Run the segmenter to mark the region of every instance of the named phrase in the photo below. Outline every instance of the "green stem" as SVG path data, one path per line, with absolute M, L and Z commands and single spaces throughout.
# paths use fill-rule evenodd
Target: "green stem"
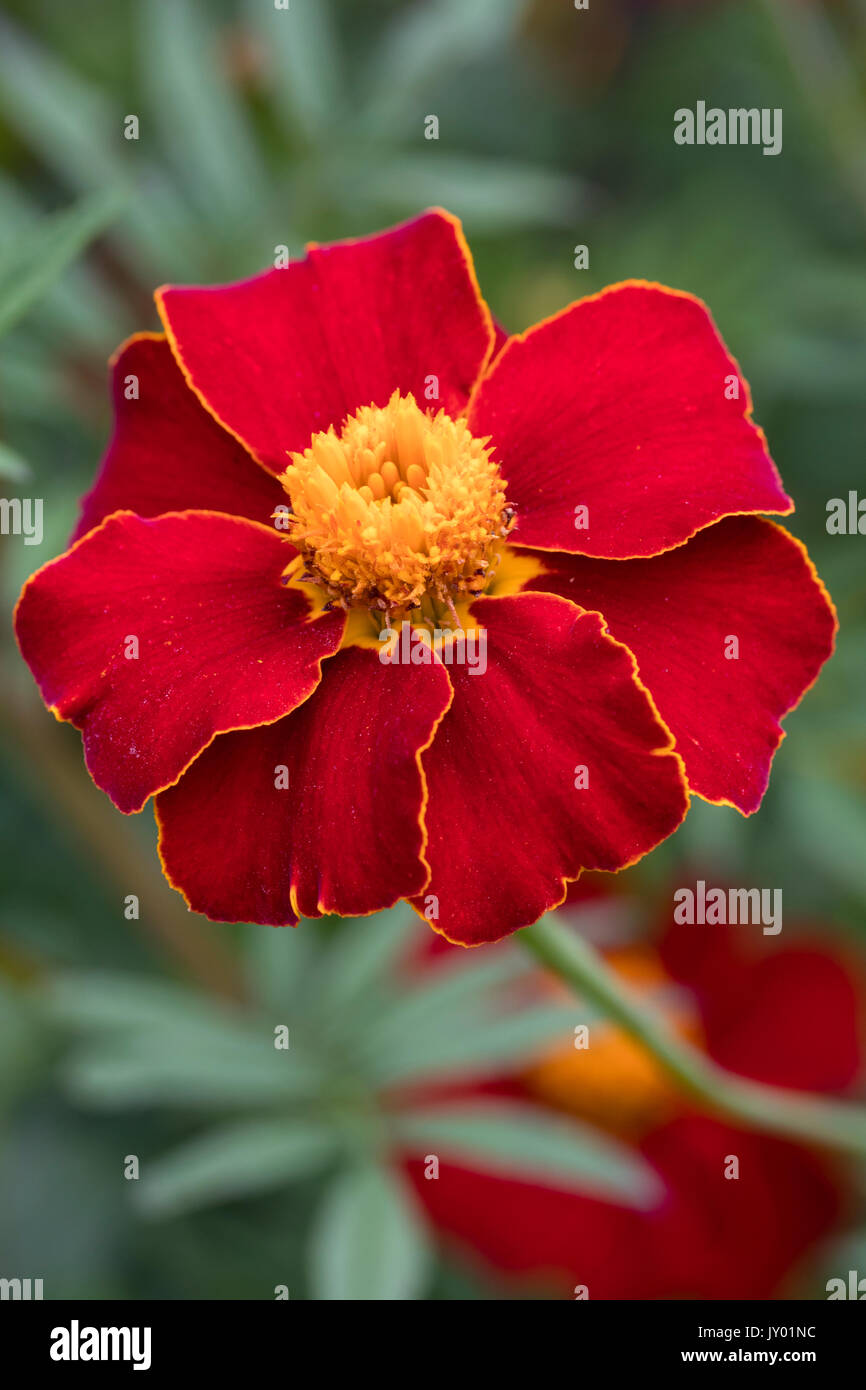
M 672 1031 L 664 1018 L 635 994 L 605 962 L 587 941 L 551 913 L 532 926 L 521 931 L 518 937 L 538 961 L 587 1000 L 599 1005 L 606 1015 L 645 1047 L 684 1090 L 709 1110 L 752 1127 L 804 1141 L 866 1155 L 866 1111 L 851 1105 L 823 1100 L 804 1093 L 778 1089 L 731 1075 Z

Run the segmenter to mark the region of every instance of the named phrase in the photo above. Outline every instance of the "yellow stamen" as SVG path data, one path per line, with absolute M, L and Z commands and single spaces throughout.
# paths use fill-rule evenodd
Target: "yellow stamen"
M 417 615 L 419 620 L 441 615 L 459 625 L 458 609 L 486 590 L 515 517 L 505 501 L 505 486 L 486 439 L 474 438 L 464 420 L 422 411 L 412 396 L 395 392 L 385 407 L 365 406 L 346 419 L 339 434 L 333 428 L 315 435 L 306 449 L 293 455 L 281 482 L 291 501 L 289 537 L 301 555 L 290 569 L 294 578 L 307 575 L 347 608 L 364 607 L 386 618 Z

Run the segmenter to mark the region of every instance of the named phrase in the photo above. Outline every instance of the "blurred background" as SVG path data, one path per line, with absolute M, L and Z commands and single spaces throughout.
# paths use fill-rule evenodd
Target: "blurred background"
M 26 574 L 63 550 L 110 430 L 105 359 L 130 331 L 158 327 L 150 293 L 159 283 L 234 280 L 273 264 L 274 247 L 365 234 L 439 203 L 463 218 L 484 294 L 498 319 L 514 332 L 619 278 L 654 279 L 703 297 L 751 385 L 756 414 L 798 509 L 789 527 L 805 541 L 840 610 L 839 651 L 787 727 L 765 804 L 752 820 L 697 801 L 682 829 L 639 867 L 576 894 L 569 918 L 645 984 L 718 1057 L 757 999 L 779 1007 L 775 1037 L 727 1063 L 773 1082 L 858 1094 L 862 1045 L 831 1020 L 859 1013 L 866 944 L 866 540 L 826 533 L 827 501 L 866 484 L 862 455 L 866 414 L 866 4 L 861 0 L 594 0 L 581 12 L 568 0 L 289 0 L 79 0 L 73 10 L 48 0 L 5 0 L 0 15 L 0 491 L 45 500 L 42 544 L 1 538 L 3 606 L 9 613 Z M 516 947 L 471 954 L 429 946 L 427 928 L 397 911 L 372 922 L 319 921 L 290 932 L 216 926 L 192 915 L 160 877 L 150 812 L 126 820 L 88 783 L 77 733 L 55 723 L 38 701 L 5 622 L 0 653 L 0 1276 L 43 1278 L 46 1298 L 566 1298 L 588 1281 L 590 1297 L 823 1297 L 826 1278 L 866 1264 L 861 1174 L 851 1162 L 770 1145 L 754 1161 L 766 1177 L 731 1217 L 695 1180 L 710 1129 L 608 1029 L 593 1095 L 576 1085 L 561 1050 L 587 1015 L 536 978 Z M 669 942 L 672 888 L 698 878 L 784 888 L 785 930 L 718 985 Z M 783 108 L 784 149 L 677 147 L 672 112 L 696 104 Z M 773 1046 L 820 1060 L 790 1075 L 769 1060 Z M 697 1273 L 698 1252 L 728 1240 L 712 1267 Z M 754 1274 L 754 1243 L 765 1241 L 777 1256 Z M 463 1176 L 449 1188 L 444 1154 L 454 1150 Z M 817 982 L 815 991 L 783 984 L 799 970 Z M 444 1156 L 439 1180 L 424 1173 L 426 1155 Z M 274 1032 L 291 1031 L 291 1069 Z M 427 116 L 438 116 L 439 140 L 424 139 Z M 589 248 L 589 268 L 574 268 L 576 245 Z

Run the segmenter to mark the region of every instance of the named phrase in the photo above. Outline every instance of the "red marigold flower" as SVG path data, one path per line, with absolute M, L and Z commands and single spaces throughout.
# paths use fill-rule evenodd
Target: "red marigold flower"
M 481 1094 L 508 1095 L 610 1130 L 634 1145 L 655 1169 L 664 1192 L 660 1202 L 646 1210 L 555 1187 L 555 1182 L 487 1171 L 461 1154 L 440 1153 L 439 1181 L 425 1181 L 423 1159 L 409 1158 L 407 1167 L 420 1200 L 435 1226 L 492 1270 L 537 1282 L 567 1299 L 583 1284 L 593 1299 L 768 1299 L 789 1293 L 800 1262 L 846 1216 L 853 1216 L 844 1169 L 800 1144 L 738 1128 L 692 1111 L 655 1061 L 614 1025 L 591 1025 L 592 1046 L 580 1052 L 568 1042 L 519 1076 L 488 1081 Z M 862 999 L 843 960 L 806 941 L 780 949 L 747 941 L 727 927 L 668 927 L 655 950 L 647 946 L 610 952 L 609 960 L 635 988 L 639 980 L 659 998 L 659 985 L 666 983 L 670 1017 L 724 1067 L 768 1084 L 829 1094 L 847 1091 L 862 1072 L 864 1059 L 860 1028 Z M 738 1158 L 738 1178 L 726 1179 L 732 1156 Z
M 756 513 L 792 511 L 751 413 L 747 387 L 702 303 L 661 286 L 629 282 L 577 303 L 527 333 L 508 338 L 494 327 L 457 221 L 435 210 L 378 236 L 310 250 L 305 260 L 223 288 L 166 288 L 156 295 L 165 333 L 135 335 L 113 361 L 115 432 L 68 552 L 29 579 L 16 612 L 17 638 L 48 706 L 81 729 L 89 772 L 123 812 L 136 812 L 154 795 L 164 872 L 193 908 L 215 919 L 294 925 L 301 915 L 370 913 L 408 897 L 448 939 L 470 945 L 496 939 L 539 918 L 586 868 L 616 871 L 649 851 L 681 823 L 690 791 L 753 811 L 765 788 L 782 715 L 796 703 L 832 650 L 835 615 L 800 544 Z M 485 670 L 468 659 L 483 638 Z M 730 635 L 739 641 L 739 660 L 725 659 Z

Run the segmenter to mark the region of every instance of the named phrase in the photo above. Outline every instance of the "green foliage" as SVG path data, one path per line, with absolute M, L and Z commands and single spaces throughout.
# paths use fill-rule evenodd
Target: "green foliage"
M 591 1017 L 579 1004 L 538 1001 L 530 959 L 512 947 L 468 959 L 459 951 L 421 967 L 410 964 L 419 920 L 404 907 L 372 918 L 336 923 L 325 931 L 308 922 L 295 932 L 250 931 L 248 977 L 254 996 L 242 1011 L 219 1005 L 177 984 L 110 972 L 68 973 L 53 979 L 39 995 L 44 1016 L 66 1041 L 60 1070 L 68 1095 L 79 1105 L 109 1113 L 154 1110 L 179 1113 L 196 1131 L 179 1145 L 144 1162 L 133 1206 L 144 1218 L 167 1217 L 262 1194 L 336 1167 L 340 1175 L 328 1191 L 320 1219 L 325 1241 L 311 1271 L 312 1287 L 333 1290 L 320 1296 L 347 1298 L 360 1275 L 358 1243 L 381 1228 L 382 1249 L 374 1242 L 372 1280 L 382 1279 L 382 1297 L 416 1297 L 420 1278 L 420 1214 L 404 1219 L 413 1199 L 403 1191 L 396 1170 L 382 1170 L 385 1155 L 437 1153 L 475 1157 L 493 1171 L 522 1169 L 565 1184 L 644 1206 L 655 1194 L 651 1172 L 639 1158 L 609 1140 L 564 1121 L 546 1120 L 527 1105 L 464 1101 L 458 1108 L 394 1099 L 394 1085 L 411 1081 L 422 1097 L 425 1086 L 469 1077 L 476 1081 L 524 1068 L 538 1050 L 570 1042 L 575 1022 Z M 376 1219 L 358 1207 L 369 1197 Z
M 101 232 L 118 213 L 122 196 L 112 189 L 81 200 L 76 206 L 45 218 L 27 233 L 26 238 L 0 250 L 0 334 L 7 332 L 45 293 L 94 236 Z
M 311 1234 L 310 1253 L 312 1297 L 327 1300 L 402 1300 L 419 1296 L 423 1288 L 429 1262 L 427 1237 L 408 1194 L 398 1177 L 371 1163 L 351 1169 L 336 1180 L 327 1193 Z
M 0 477 L 15 483 L 23 482 L 30 474 L 29 468 L 25 461 L 11 449 L 0 443 Z
M 523 1103 L 484 1101 L 410 1111 L 399 1119 L 398 1132 L 404 1141 L 432 1151 L 444 1150 L 473 1168 L 542 1182 L 562 1189 L 583 1191 L 625 1205 L 649 1207 L 663 1195 L 657 1177 L 640 1155 L 593 1130 L 550 1115 L 541 1115 Z
M 305 1121 L 262 1120 L 237 1123 L 210 1131 L 150 1166 L 141 1181 L 136 1198 L 142 1210 L 149 1214 L 164 1216 L 255 1193 L 288 1183 L 320 1168 L 333 1152 L 335 1135 L 330 1127 Z

